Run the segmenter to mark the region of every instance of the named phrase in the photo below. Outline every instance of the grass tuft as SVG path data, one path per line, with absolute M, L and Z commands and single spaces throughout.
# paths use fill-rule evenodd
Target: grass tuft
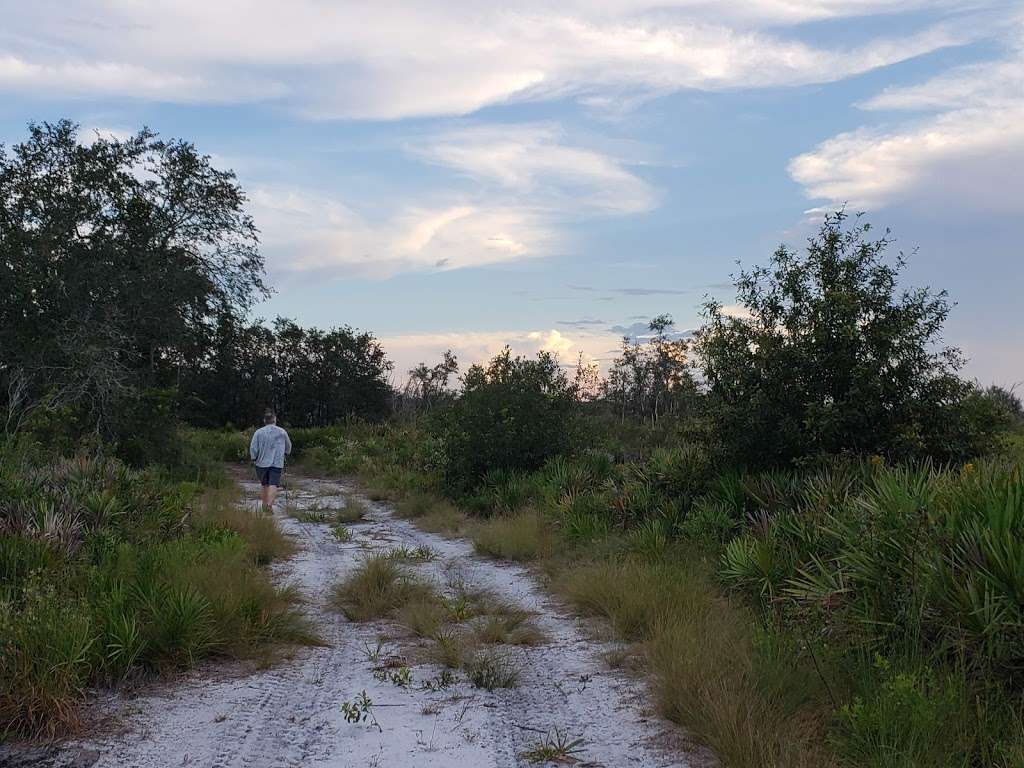
M 477 652 L 465 661 L 463 666 L 471 683 L 476 687 L 489 691 L 506 688 L 513 688 L 518 684 L 520 675 L 520 668 L 505 654 L 492 650 L 486 650 Z
M 342 582 L 334 586 L 331 601 L 332 606 L 354 621 L 364 621 L 391 616 L 398 610 L 412 603 L 421 602 L 439 602 L 436 593 L 430 585 L 417 580 L 398 563 L 385 555 L 379 554 L 367 558 Z
M 352 494 L 348 494 L 345 499 L 345 505 L 334 512 L 334 522 L 337 524 L 348 524 L 360 522 L 365 520 L 367 512 L 366 505 L 356 496 Z

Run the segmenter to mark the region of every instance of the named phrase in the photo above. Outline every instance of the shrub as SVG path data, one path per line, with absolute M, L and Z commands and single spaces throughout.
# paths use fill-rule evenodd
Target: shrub
M 899 289 L 904 257 L 886 258 L 889 236 L 872 241 L 867 223 L 848 223 L 845 212 L 828 215 L 802 256 L 782 245 L 771 257 L 770 266 L 741 271 L 734 283 L 746 316 L 727 315 L 716 300 L 705 304 L 706 324 L 699 330 L 694 347 L 709 389 L 711 411 L 719 433 L 734 457 L 750 466 L 769 466 L 822 454 L 880 454 L 896 457 L 932 457 L 943 460 L 968 458 L 992 445 L 994 422 L 972 395 L 973 388 L 956 375 L 963 362 L 958 350 L 940 346 L 942 328 L 951 306 L 945 292 Z
M 540 468 L 547 459 L 568 450 L 573 397 L 569 382 L 553 355 L 541 352 L 535 361 L 515 356 L 507 348 L 485 366 L 473 365 L 464 376 L 462 395 L 439 419 L 447 458 L 445 478 L 449 488 L 464 492 L 475 486 L 490 470 L 502 469 L 530 471 Z

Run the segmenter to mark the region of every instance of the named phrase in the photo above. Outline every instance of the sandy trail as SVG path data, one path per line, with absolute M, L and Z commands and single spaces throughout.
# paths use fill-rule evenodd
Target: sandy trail
M 426 533 L 393 515 L 388 504 L 368 501 L 346 482 L 291 477 L 287 493 L 291 506 L 339 508 L 350 493 L 362 499 L 369 511 L 365 522 L 351 525 L 352 541 L 339 543 L 328 525 L 301 522 L 277 512 L 280 528 L 300 544 L 299 554 L 273 568 L 280 583 L 296 584 L 308 602 L 305 607 L 328 646 L 299 649 L 292 659 L 250 674 L 213 667 L 202 668 L 173 683 L 155 686 L 132 700 L 113 695 L 100 697 L 92 706 L 122 724 L 112 734 L 66 744 L 44 756 L 0 752 L 0 765 L 44 765 L 86 768 L 185 766 L 258 768 L 340 766 L 500 768 L 530 764 L 521 756 L 555 727 L 572 739 L 584 739 L 577 765 L 656 768 L 696 766 L 704 761 L 686 757 L 680 731 L 651 712 L 642 682 L 608 668 L 601 654 L 615 646 L 595 642 L 582 624 L 544 594 L 526 569 L 477 557 L 469 543 Z M 411 567 L 442 584 L 453 578 L 492 592 L 536 613 L 535 622 L 549 639 L 545 645 L 508 650 L 522 667 L 518 687 L 490 692 L 474 688 L 460 673 L 458 683 L 442 691 L 423 690 L 419 684 L 437 675 L 441 668 L 410 662 L 413 682 L 407 689 L 375 678 L 366 648 L 376 648 L 379 637 L 398 638 L 399 630 L 388 622 L 353 623 L 324 606 L 330 588 L 369 553 L 398 546 L 431 548 L 437 558 Z M 339 705 L 363 691 L 370 697 L 379 729 L 368 723 L 346 723 Z M 246 504 L 254 505 L 259 486 L 243 480 Z M 400 653 L 400 639 L 388 645 Z

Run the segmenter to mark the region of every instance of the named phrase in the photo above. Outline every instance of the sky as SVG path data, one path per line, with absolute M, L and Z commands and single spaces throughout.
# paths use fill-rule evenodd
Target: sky
M 146 125 L 163 136 L 185 138 L 238 175 L 259 230 L 273 296 L 255 309 L 258 317 L 286 316 L 311 326 L 349 325 L 375 332 L 395 364 L 396 382 L 418 361 L 436 362 L 451 347 L 464 367 L 510 345 L 521 354 L 551 349 L 569 364 L 581 353 L 606 365 L 624 334 L 641 333 L 650 317 L 670 312 L 680 332 L 697 327 L 704 298 L 735 304 L 729 274 L 765 262 L 781 242 L 800 248 L 828 210 L 861 211 L 909 257 L 906 283 L 947 290 L 955 303 L 944 337 L 967 354 L 966 374 L 986 384 L 1024 382 L 1024 255 L 1018 227 L 1024 213 L 1024 4 L 978 0 L 732 0 L 507 2 L 360 2 L 229 0 L 0 0 L 0 143 L 24 138 L 27 123 L 71 118 L 86 131 L 122 137 Z

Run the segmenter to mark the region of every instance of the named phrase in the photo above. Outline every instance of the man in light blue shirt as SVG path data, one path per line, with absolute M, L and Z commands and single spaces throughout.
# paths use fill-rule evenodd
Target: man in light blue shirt
M 254 432 L 250 445 L 250 455 L 255 464 L 257 477 L 261 484 L 261 497 L 263 512 L 271 514 L 284 467 L 285 456 L 291 453 L 292 445 L 287 432 L 276 424 L 276 416 L 273 411 L 268 409 L 264 415 L 264 426 Z

